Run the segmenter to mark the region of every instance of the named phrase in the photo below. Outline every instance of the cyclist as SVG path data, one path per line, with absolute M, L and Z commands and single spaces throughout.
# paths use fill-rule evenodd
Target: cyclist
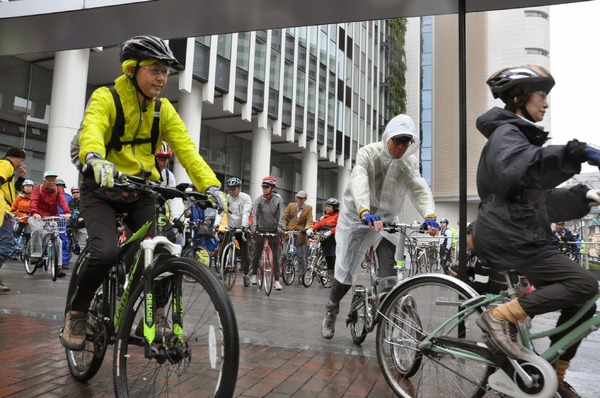
M 451 258 L 451 254 L 453 233 L 452 230 L 448 227 L 449 223 L 449 219 L 444 218 L 440 220 L 440 240 L 439 242 L 440 246 L 439 250 L 440 260 L 440 264 L 445 273 L 449 272 L 448 271 L 448 267 L 452 264 Z
M 80 190 L 78 186 L 71 187 L 71 192 L 72 198 L 69 202 L 69 207 L 71 210 L 72 217 L 69 221 L 69 227 L 77 243 L 79 248 L 79 252 L 73 253 L 78 255 L 85 247 L 87 244 L 88 235 L 85 226 L 83 218 L 81 214 L 80 201 Z
M 14 251 L 15 245 L 15 241 L 9 215 L 11 206 L 15 198 L 16 190 L 20 188 L 26 173 L 26 167 L 24 161 L 26 155 L 24 150 L 16 147 L 10 147 L 7 151 L 5 157 L 0 160 L 0 214 L 2 221 L 0 229 L 0 269 L 8 257 L 10 257 Z M 6 287 L 0 279 L 0 292 L 7 292 L 11 289 Z M 18 174 L 18 178 L 15 183 L 14 179 L 15 170 Z
M 227 228 L 240 228 L 245 231 L 249 228 L 249 220 L 252 209 L 252 201 L 249 195 L 241 191 L 242 180 L 236 176 L 228 178 L 227 183 L 228 194 L 227 197 L 228 204 L 227 223 Z M 250 261 L 249 256 L 248 241 L 243 238 L 244 232 L 236 234 L 236 238 L 240 245 L 240 253 L 242 269 L 244 274 L 243 276 L 244 286 L 247 287 L 250 285 L 249 270 Z M 228 232 L 226 232 L 222 241 L 223 242 L 219 247 L 219 258 L 224 247 L 231 239 Z M 217 215 L 214 226 L 221 225 L 222 215 Z
M 155 152 L 152 148 L 151 127 L 154 121 L 154 111 L 156 98 L 166 86 L 170 68 L 181 70 L 181 66 L 166 43 L 160 38 L 153 36 L 137 36 L 123 43 L 120 53 L 120 60 L 123 74 L 115 79 L 115 89 L 120 98 L 125 118 L 125 127 L 120 143 L 107 153 L 105 145 L 112 136 L 112 127 L 115 122 L 116 111 L 112 93 L 105 87 L 98 88 L 92 94 L 87 106 L 79 134 L 79 159 L 86 167 L 81 187 L 81 209 L 89 237 L 88 245 L 90 252 L 88 267 L 80 272 L 74 296 L 69 298 L 71 310 L 67 313 L 61 343 L 70 350 L 82 350 L 85 344 L 86 314 L 94 294 L 111 265 L 116 261 L 115 238 L 116 213 L 127 213 L 126 223 L 134 232 L 153 217 L 153 199 L 145 193 L 114 185 L 113 176 L 115 171 L 133 175 L 150 174 L 149 180 L 158 182 L 161 176 L 155 165 Z M 210 194 L 222 209 L 226 209 L 226 202 L 215 173 L 201 157 L 183 122 L 173 106 L 166 98 L 161 98 L 159 142 L 166 140 L 188 173 L 195 187 Z
M 43 183 L 34 186 L 31 196 L 30 209 L 30 216 L 28 221 L 31 231 L 31 264 L 37 264 L 43 254 L 42 249 L 43 238 L 46 233 L 43 228 L 44 224 L 41 217 L 59 216 L 59 206 L 63 216 L 69 220 L 71 213 L 63 189 L 56 185 L 58 173 L 50 170 L 43 173 Z M 58 270 L 57 277 L 63 277 L 66 275 L 63 267 L 62 246 L 62 242 L 59 238 L 58 257 Z
M 396 234 L 390 234 L 382 231 L 384 221 L 397 221 L 407 194 L 421 216 L 433 215 L 435 207 L 431 190 L 420 174 L 418 158 L 414 155 L 419 147 L 419 137 L 413 121 L 408 115 L 397 115 L 387 124 L 382 137 L 382 141 L 369 144 L 359 149 L 356 156 L 356 164 L 352 170 L 348 186 L 344 193 L 344 206 L 340 213 L 336 231 L 336 252 L 335 275 L 326 308 L 326 313 L 322 323 L 321 334 L 324 339 L 333 339 L 336 318 L 339 311 L 339 304 L 356 279 L 356 272 L 364 255 L 370 247 L 374 246 L 379 260 L 379 277 L 394 276 L 395 253 L 399 238 Z M 427 221 L 429 229 L 432 225 L 439 228 L 439 224 L 432 219 Z
M 269 240 L 269 244 L 272 250 L 275 281 L 273 287 L 277 290 L 283 290 L 279 280 L 279 237 L 262 237 L 255 234 L 259 232 L 282 233 L 283 202 L 281 196 L 273 192 L 278 180 L 272 176 L 267 176 L 262 179 L 261 184 L 263 194 L 254 201 L 253 210 L 253 220 L 252 229 L 255 236 L 255 247 L 254 256 L 252 262 L 252 274 L 250 280 L 251 284 L 257 285 L 257 268 L 261 257 L 265 238 Z
M 307 191 L 299 190 L 296 195 L 296 202 L 292 202 L 287 205 L 282 218 L 282 223 L 284 231 L 300 231 L 301 233 L 295 236 L 295 243 L 299 261 L 299 281 L 301 284 L 308 260 L 308 238 L 305 232 L 313 223 L 313 211 L 312 206 L 306 204 L 307 198 Z M 284 235 L 284 248 L 283 252 L 287 254 L 289 250 L 289 246 L 292 238 L 288 235 Z
M 320 230 L 324 231 L 323 236 L 324 240 L 321 242 L 323 255 L 327 263 L 327 267 L 330 272 L 334 270 L 336 245 L 335 238 L 336 227 L 338 221 L 340 201 L 335 198 L 330 198 L 325 201 L 325 214 L 318 222 L 314 223 L 312 227 L 308 229 L 307 234 L 312 235 L 314 231 L 318 231 Z M 325 287 L 331 287 L 329 284 Z
M 547 69 L 534 65 L 523 65 L 503 69 L 493 74 L 486 82 L 495 98 L 500 98 L 505 104 L 504 109 L 494 107 L 479 117 L 476 123 L 478 129 L 487 139 L 479 160 L 477 176 L 477 187 L 481 201 L 474 242 L 479 257 L 492 267 L 501 268 L 511 265 L 535 286 L 535 291 L 483 313 L 477 322 L 493 342 L 510 357 L 520 358 L 521 349 L 513 334 L 515 323 L 528 317 L 558 310 L 562 311 L 556 325 L 564 324 L 584 303 L 598 292 L 598 282 L 590 272 L 578 266 L 557 250 L 559 244 L 550 227 L 551 222 L 581 218 L 590 211 L 590 205 L 600 201 L 597 192 L 582 184 L 568 189 L 555 188 L 580 172 L 582 163 L 586 161 L 594 165 L 600 165 L 600 151 L 576 140 L 569 141 L 566 145 L 544 145 L 549 134 L 535 124 L 542 121 L 548 106 L 547 96 L 556 82 Z M 562 353 L 555 365 L 560 382 L 558 391 L 562 397 L 578 396 L 563 379 L 570 360 L 575 356 L 579 342 Z M 551 338 L 552 344 L 578 325 L 577 323 Z M 593 316 L 595 307 L 578 322 L 583 322 Z
M 14 216 L 18 218 L 19 225 L 15 233 L 16 237 L 20 235 L 25 228 L 27 233 L 29 233 L 28 223 L 31 195 L 34 185 L 35 185 L 33 181 L 29 179 L 23 181 L 21 188 L 21 192 L 16 196 L 14 201 L 11 206 L 11 211 Z
M 70 249 L 67 231 L 59 233 L 59 237 L 62 243 L 62 254 L 63 268 L 69 268 L 69 263 L 71 256 Z M 71 195 L 67 193 L 66 182 L 62 179 L 58 178 L 56 181 L 56 186 L 62 189 L 67 202 L 68 204 L 73 198 Z M 58 206 L 59 214 L 63 214 L 62 210 L 60 206 Z M 68 221 L 71 222 L 71 220 Z
M 160 180 L 161 186 L 168 187 L 176 187 L 177 185 L 176 179 L 174 175 L 167 167 L 170 159 L 173 153 L 166 141 L 162 141 L 161 148 L 155 152 L 156 163 L 159 171 L 160 171 Z M 180 218 L 183 213 L 184 206 L 181 198 L 174 198 L 167 201 L 170 214 L 170 220 L 174 221 L 174 224 L 178 230 L 183 231 L 183 225 L 181 222 Z M 178 235 L 177 243 L 183 245 L 186 240 L 182 233 Z

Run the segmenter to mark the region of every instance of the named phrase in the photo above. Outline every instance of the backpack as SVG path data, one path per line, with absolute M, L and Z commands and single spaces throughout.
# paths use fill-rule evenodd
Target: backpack
M 121 151 L 123 144 L 133 145 L 137 145 L 145 143 L 152 143 L 151 153 L 155 153 L 158 140 L 159 132 L 160 110 L 161 103 L 160 99 L 156 97 L 153 123 L 151 130 L 151 138 L 137 139 L 126 141 L 121 141 L 121 137 L 124 135 L 125 123 L 123 108 L 118 94 L 112 85 L 109 89 L 114 99 L 116 110 L 116 118 L 111 137 L 108 143 L 105 147 L 105 160 L 111 150 Z M 81 171 L 82 165 L 79 156 L 80 151 L 79 142 L 79 138 L 80 128 L 78 132 L 72 139 L 70 153 L 72 163 Z

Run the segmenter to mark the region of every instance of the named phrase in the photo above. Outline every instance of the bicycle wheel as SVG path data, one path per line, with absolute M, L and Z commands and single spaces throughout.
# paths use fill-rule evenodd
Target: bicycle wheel
M 239 339 L 234 311 L 226 290 L 213 273 L 192 259 L 169 257 L 158 262 L 153 273 L 156 284 L 153 296 L 156 307 L 162 306 L 164 315 L 168 321 L 168 329 L 163 327 L 163 343 L 153 343 L 149 351 L 155 354 L 153 359 L 145 355 L 146 345 L 141 338 L 134 337 L 134 324 L 145 311 L 143 282 L 136 286 L 125 308 L 117 334 L 114 356 L 113 375 L 115 394 L 118 398 L 133 397 L 166 397 L 195 396 L 230 397 L 234 394 L 239 362 Z M 183 283 L 183 276 L 196 279 L 196 283 Z
M 85 348 L 81 351 L 73 351 L 65 348 L 66 357 L 69 369 L 74 378 L 80 381 L 85 381 L 89 380 L 96 375 L 102 364 L 109 341 L 109 336 L 112 332 L 108 332 L 103 321 L 108 316 L 106 296 L 107 296 L 107 282 L 105 278 L 104 284 L 97 291 L 90 305 L 88 315 Z M 66 304 L 65 309 L 65 315 L 70 309 L 70 301 L 71 297 L 75 291 L 79 270 L 86 264 L 89 259 L 89 252 L 86 247 L 78 258 L 72 272 L 69 284 Z
M 56 237 L 52 236 L 50 239 L 51 243 L 46 248 L 47 257 L 46 261 L 47 269 L 49 269 L 51 274 L 52 281 L 56 281 L 58 274 L 58 253 L 57 246 L 58 242 Z
M 24 258 L 24 264 L 25 270 L 27 274 L 32 275 L 36 272 L 37 268 L 37 264 L 32 264 L 31 259 L 31 239 L 27 244 L 25 249 Z
M 207 268 L 209 267 L 210 261 L 210 255 L 207 249 L 203 247 L 197 247 L 194 245 L 190 245 L 185 248 L 182 252 L 181 257 L 195 260 Z M 184 276 L 184 279 L 186 282 L 193 283 L 196 281 L 194 278 L 187 278 L 187 276 Z
M 223 251 L 223 254 L 221 258 L 222 272 L 222 280 L 225 286 L 230 290 L 231 290 L 235 283 L 237 275 L 236 263 L 234 245 L 230 243 L 225 248 Z
M 286 285 L 290 285 L 294 282 L 296 274 L 295 266 L 294 261 L 296 260 L 287 256 L 286 255 L 285 260 L 283 267 L 283 278 L 284 282 Z
M 488 375 L 490 370 L 488 366 L 473 359 L 458 358 L 449 352 L 421 352 L 418 347 L 422 339 L 459 311 L 459 304 L 478 295 L 469 286 L 451 277 L 443 275 L 421 275 L 407 280 L 391 291 L 382 306 L 376 336 L 376 347 L 379 364 L 386 380 L 397 395 L 415 397 L 479 397 L 484 395 Z M 454 323 L 440 332 L 438 335 L 475 341 L 480 341 L 481 331 L 475 324 L 479 311 L 467 317 L 464 322 Z
M 367 308 L 365 304 L 365 291 L 359 293 L 355 292 L 352 298 L 351 310 L 349 314 L 346 322 L 350 329 L 353 342 L 357 345 L 362 344 L 366 338 L 367 334 L 366 323 L 367 325 Z
M 262 287 L 266 295 L 269 296 L 272 290 L 274 279 L 273 258 L 271 249 L 268 244 L 263 251 L 262 257 L 263 259 L 262 266 Z
M 315 274 L 315 272 L 313 267 L 312 265 L 307 268 L 307 269 L 302 280 L 302 284 L 307 288 L 311 286 L 313 282 Z

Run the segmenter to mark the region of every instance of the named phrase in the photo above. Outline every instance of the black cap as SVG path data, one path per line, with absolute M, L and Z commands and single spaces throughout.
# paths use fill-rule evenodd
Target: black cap
M 24 150 L 20 148 L 16 147 L 10 147 L 7 151 L 5 157 L 12 157 L 17 158 L 24 159 L 26 158 L 26 154 Z

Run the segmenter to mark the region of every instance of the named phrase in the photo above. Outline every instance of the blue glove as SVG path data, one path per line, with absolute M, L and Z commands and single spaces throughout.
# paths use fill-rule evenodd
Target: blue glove
M 437 229 L 440 229 L 440 224 L 436 221 L 432 219 L 429 219 L 424 222 L 425 225 L 430 226 Z
M 600 150 L 596 148 L 588 146 L 587 146 L 584 151 L 584 161 L 588 161 L 589 163 L 593 165 L 600 166 Z
M 362 220 L 363 222 L 368 224 L 372 224 L 376 221 L 380 221 L 382 219 L 377 215 L 367 214 L 362 216 Z

